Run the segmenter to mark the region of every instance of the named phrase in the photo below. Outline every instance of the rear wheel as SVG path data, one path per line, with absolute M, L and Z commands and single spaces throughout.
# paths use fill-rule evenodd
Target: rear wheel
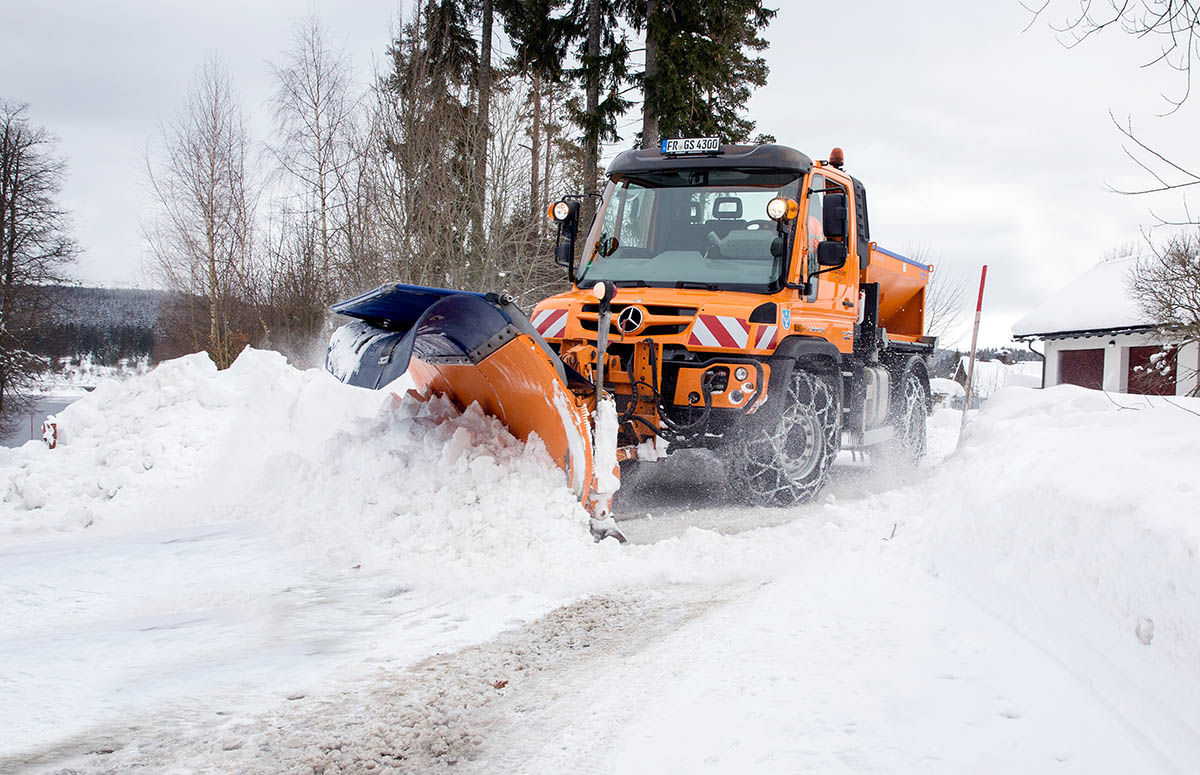
M 905 372 L 893 398 L 889 421 L 893 428 L 894 434 L 893 438 L 876 446 L 871 453 L 874 461 L 887 467 L 911 469 L 918 466 L 924 455 L 926 447 L 928 409 L 928 397 L 923 381 L 915 369 L 909 368 Z
M 727 449 L 731 485 L 738 494 L 757 504 L 787 506 L 813 498 L 827 480 L 831 466 L 840 446 L 841 410 L 834 377 L 797 368 L 792 374 L 788 389 L 786 409 L 771 425 L 753 424 L 745 435 Z M 751 424 L 756 420 L 753 415 L 745 419 Z

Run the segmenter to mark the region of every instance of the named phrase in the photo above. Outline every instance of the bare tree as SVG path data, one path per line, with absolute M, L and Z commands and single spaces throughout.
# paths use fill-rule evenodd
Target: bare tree
M 1049 23 L 1065 46 L 1072 48 L 1108 29 L 1115 29 L 1139 39 L 1152 40 L 1158 44 L 1158 52 L 1142 66 L 1163 65 L 1179 73 L 1184 83 L 1181 93 L 1174 97 L 1163 95 L 1170 107 L 1167 114 L 1177 111 L 1190 96 L 1192 87 L 1191 75 L 1193 63 L 1200 54 L 1200 0 L 1107 0 L 1103 2 L 1080 0 L 1069 5 L 1065 15 Z M 1136 165 L 1153 179 L 1154 183 L 1130 189 L 1110 188 L 1113 192 L 1129 195 L 1144 195 L 1183 190 L 1200 184 L 1200 175 L 1193 166 L 1181 164 L 1146 142 L 1135 133 L 1131 118 L 1122 122 L 1111 116 L 1113 123 L 1124 138 L 1123 150 Z M 1027 29 L 1052 12 L 1056 0 L 1035 0 L 1035 4 L 1022 3 L 1032 15 Z M 1188 209 L 1184 199 L 1184 218 L 1165 218 L 1151 211 L 1159 226 L 1195 225 L 1200 222 Z
M 1200 184 L 1200 174 L 1175 162 L 1136 136 L 1130 119 L 1123 125 L 1113 117 L 1113 123 L 1129 144 L 1123 145 L 1124 152 L 1136 165 L 1153 178 L 1154 184 L 1132 189 L 1120 189 L 1110 186 L 1110 191 L 1125 195 L 1144 195 L 1175 191 L 1183 191 Z M 1168 219 L 1151 210 L 1151 214 L 1159 226 L 1195 225 L 1200 222 L 1191 213 L 1185 197 L 1183 201 L 1184 219 Z
M 56 137 L 44 128 L 31 124 L 26 115 L 27 105 L 0 99 L 0 285 L 0 421 L 7 421 L 20 410 L 35 375 L 46 366 L 44 360 L 28 351 L 27 340 L 50 305 L 44 289 L 49 283 L 62 282 L 65 266 L 75 259 L 79 249 L 69 234 L 69 213 L 57 202 L 67 165 L 55 152 Z
M 1066 47 L 1071 48 L 1108 29 L 1115 28 L 1129 35 L 1158 42 L 1159 52 L 1142 66 L 1162 64 L 1182 74 L 1185 87 L 1178 98 L 1164 97 L 1172 106 L 1171 113 L 1187 100 L 1191 91 L 1191 73 L 1193 62 L 1200 54 L 1200 0 L 1107 0 L 1103 2 L 1079 0 L 1070 4 L 1070 8 L 1058 22 L 1050 21 Z M 1032 16 L 1026 30 L 1050 10 L 1055 0 L 1043 0 L 1040 5 L 1022 3 Z
M 1128 280 L 1128 289 L 1144 315 L 1149 319 L 1158 322 L 1157 329 L 1164 339 L 1172 343 L 1171 349 L 1190 343 L 1200 347 L 1200 241 L 1195 234 L 1181 234 L 1170 238 L 1162 248 L 1155 251 L 1153 256 L 1138 261 Z M 1200 395 L 1200 385 L 1192 391 L 1192 395 Z M 1192 372 L 1182 376 L 1196 376 L 1192 366 Z
M 189 298 L 204 298 L 206 313 L 202 316 L 189 315 L 189 332 L 195 345 L 204 347 L 219 367 L 227 367 L 252 336 L 246 321 L 247 310 L 253 306 L 259 279 L 254 259 L 254 222 L 258 191 L 247 164 L 250 143 L 241 110 L 224 67 L 214 58 L 201 68 L 184 105 L 172 121 L 161 128 L 162 158 L 157 160 L 147 151 L 146 172 L 156 209 L 155 217 L 143 228 L 154 261 L 152 269 L 165 286 Z
M 925 327 L 926 335 L 946 339 L 955 335 L 966 318 L 969 307 L 968 281 L 964 275 L 950 272 L 944 268 L 939 270 L 935 268 L 930 277 L 925 296 Z M 917 248 L 910 251 L 910 256 L 915 260 L 925 264 L 932 264 L 932 256 L 925 248 Z
M 281 169 L 294 183 L 294 201 L 288 209 L 302 212 L 317 231 L 316 267 L 305 272 L 315 280 L 313 303 L 322 307 L 332 300 L 335 274 L 346 259 L 346 217 L 352 213 L 346 209 L 348 169 L 353 160 L 350 133 L 357 104 L 350 94 L 352 75 L 344 51 L 334 49 L 329 42 L 330 33 L 313 13 L 296 23 L 293 30 L 292 48 L 284 54 L 283 63 L 273 68 L 277 86 L 274 102 L 279 142 L 270 147 Z

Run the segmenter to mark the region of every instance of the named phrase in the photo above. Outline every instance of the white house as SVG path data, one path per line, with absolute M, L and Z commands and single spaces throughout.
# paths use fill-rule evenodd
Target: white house
M 1130 256 L 1100 263 L 1042 303 L 1013 326 L 1014 339 L 1023 341 L 1042 339 L 1045 343 L 1042 383 L 1045 388 L 1063 383 L 1121 393 L 1166 394 L 1186 395 L 1195 388 L 1200 364 L 1200 350 L 1194 342 L 1179 348 L 1169 356 L 1163 356 L 1162 346 L 1167 343 L 1153 331 L 1153 321 L 1146 319 L 1128 294 L 1129 277 L 1138 259 Z M 1151 373 L 1147 368 L 1153 362 L 1162 367 Z

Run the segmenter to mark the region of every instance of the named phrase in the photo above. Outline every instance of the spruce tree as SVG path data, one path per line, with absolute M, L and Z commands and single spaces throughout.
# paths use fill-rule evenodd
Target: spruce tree
M 506 33 L 514 51 L 508 62 L 509 68 L 530 80 L 532 110 L 530 127 L 531 149 L 530 200 L 531 217 L 538 218 L 542 211 L 539 176 L 542 132 L 542 99 L 544 91 L 556 84 L 563 78 L 563 66 L 569 42 L 577 28 L 571 16 L 563 14 L 563 0 L 497 0 L 496 6 L 502 17 Z
M 756 124 L 742 114 L 753 87 L 765 85 L 769 69 L 762 57 L 753 55 L 768 47 L 760 34 L 777 12 L 763 7 L 762 0 L 643 0 L 630 20 L 646 34 L 646 70 L 639 78 L 644 92 L 642 147 L 656 147 L 660 137 L 683 136 L 719 136 L 730 142 L 748 141 Z
M 599 147 L 601 142 L 615 142 L 621 140 L 617 130 L 617 120 L 633 104 L 622 95 L 630 76 L 628 65 L 630 53 L 627 40 L 622 31 L 622 22 L 638 15 L 639 0 L 574 0 L 571 14 L 582 21 L 576 31 L 578 67 L 569 74 L 583 87 L 584 103 L 582 108 L 577 102 L 568 107 L 572 121 L 582 128 L 583 170 L 583 192 L 589 195 L 596 195 L 599 176 Z M 585 199 L 583 223 L 590 222 L 595 200 L 590 196 Z

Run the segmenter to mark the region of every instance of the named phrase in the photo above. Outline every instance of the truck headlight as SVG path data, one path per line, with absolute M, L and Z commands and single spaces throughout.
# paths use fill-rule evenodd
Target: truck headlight
M 780 197 L 776 197 L 767 204 L 766 211 L 769 218 L 776 221 L 790 220 L 796 217 L 799 211 L 799 204 L 793 199 Z

